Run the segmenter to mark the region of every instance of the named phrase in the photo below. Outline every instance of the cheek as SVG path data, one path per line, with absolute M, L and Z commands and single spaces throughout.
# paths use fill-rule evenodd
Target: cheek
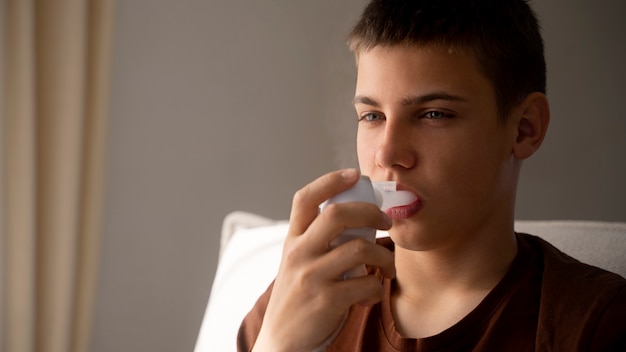
M 447 173 L 453 178 L 453 187 L 455 192 L 463 197 L 481 199 L 493 195 L 500 188 L 503 176 L 506 174 L 507 164 L 507 159 L 503 154 L 501 143 L 484 143 L 456 150 L 458 157 L 451 163 L 446 164 L 448 171 Z
M 362 133 L 357 133 L 357 155 L 360 169 L 363 173 L 367 175 L 371 173 L 374 169 L 375 165 L 375 161 L 376 149 L 374 145 L 370 139 L 364 137 Z

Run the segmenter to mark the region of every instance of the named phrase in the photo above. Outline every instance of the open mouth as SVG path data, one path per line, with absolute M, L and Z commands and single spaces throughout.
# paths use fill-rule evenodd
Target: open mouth
M 421 209 L 423 202 L 419 196 L 414 191 L 410 190 L 405 186 L 394 181 L 374 181 L 372 184 L 376 191 L 377 199 L 381 209 L 393 219 L 405 219 L 411 217 Z
M 385 195 L 381 209 L 394 220 L 410 218 L 418 212 L 422 207 L 423 203 L 420 197 L 412 191 L 408 190 L 403 185 L 397 184 L 397 190 L 390 196 Z

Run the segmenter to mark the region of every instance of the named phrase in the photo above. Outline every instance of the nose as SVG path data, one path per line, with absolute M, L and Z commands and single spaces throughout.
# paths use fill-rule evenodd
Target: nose
M 410 127 L 399 123 L 394 123 L 388 118 L 383 135 L 377 148 L 375 158 L 377 166 L 386 169 L 411 169 L 417 164 L 416 152 L 412 146 L 412 132 Z

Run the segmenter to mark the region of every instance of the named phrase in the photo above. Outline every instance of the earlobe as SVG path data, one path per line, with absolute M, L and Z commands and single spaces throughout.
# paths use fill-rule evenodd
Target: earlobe
M 517 120 L 517 134 L 513 149 L 513 153 L 517 159 L 525 159 L 533 155 L 541 145 L 546 134 L 550 118 L 550 111 L 547 98 L 543 93 L 533 92 L 527 96 L 525 100 L 520 105 L 520 114 Z

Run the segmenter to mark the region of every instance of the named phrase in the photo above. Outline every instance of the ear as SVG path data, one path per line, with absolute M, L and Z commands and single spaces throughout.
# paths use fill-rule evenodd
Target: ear
M 515 118 L 517 125 L 517 135 L 513 147 L 513 153 L 516 158 L 521 159 L 525 159 L 534 154 L 541 145 L 546 134 L 550 118 L 550 111 L 547 98 L 544 93 L 537 92 L 533 92 L 526 97 L 516 110 L 518 115 Z

